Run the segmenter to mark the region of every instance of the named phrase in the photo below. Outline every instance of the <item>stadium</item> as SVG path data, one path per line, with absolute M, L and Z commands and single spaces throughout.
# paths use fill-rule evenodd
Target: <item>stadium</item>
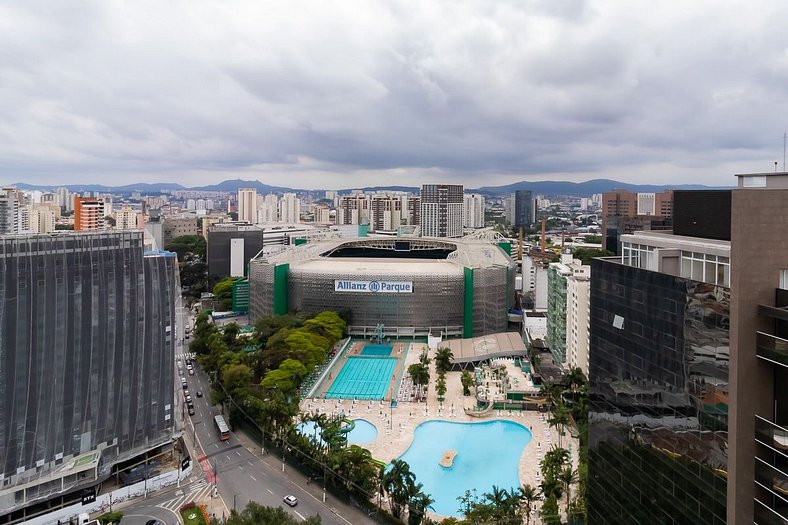
M 252 320 L 267 315 L 299 311 L 311 313 L 327 310 L 342 312 L 348 316 L 350 334 L 360 336 L 382 335 L 395 338 L 433 335 L 447 337 L 471 337 L 507 331 L 507 311 L 514 303 L 515 263 L 499 245 L 486 241 L 463 239 L 382 237 L 375 238 L 316 240 L 284 248 L 276 253 L 259 254 L 250 261 L 250 313 Z

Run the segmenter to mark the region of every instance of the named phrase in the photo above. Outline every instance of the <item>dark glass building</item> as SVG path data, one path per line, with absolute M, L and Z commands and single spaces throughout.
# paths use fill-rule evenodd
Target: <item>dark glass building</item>
M 588 524 L 725 524 L 726 520 L 727 433 L 728 425 L 729 288 L 622 264 L 620 258 L 596 259 L 592 262 L 591 301 L 589 440 Z
M 514 226 L 528 228 L 532 227 L 535 221 L 536 213 L 536 209 L 535 200 L 531 191 L 527 190 L 517 190 L 514 194 Z

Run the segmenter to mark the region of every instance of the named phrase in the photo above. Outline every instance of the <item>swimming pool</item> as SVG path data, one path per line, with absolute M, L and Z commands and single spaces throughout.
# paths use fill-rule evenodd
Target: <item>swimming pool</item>
M 396 366 L 398 359 L 391 357 L 377 357 L 358 355 L 351 355 L 348 359 L 331 385 L 325 395 L 326 398 L 357 399 L 371 399 L 378 400 L 383 399 Z
M 363 419 L 354 419 L 355 427 L 347 434 L 348 444 L 352 444 L 361 445 L 370 443 L 376 439 L 378 432 L 376 426 L 368 421 Z M 322 438 L 319 434 L 319 429 L 314 421 L 308 421 L 297 425 L 297 431 L 303 435 L 317 439 L 320 443 L 325 444 Z
M 491 491 L 493 485 L 509 490 L 520 486 L 519 473 L 519 461 L 524 448 L 533 439 L 530 431 L 520 424 L 502 420 L 495 420 L 478 423 L 463 423 L 439 421 L 427 421 L 416 427 L 412 444 L 400 458 L 408 463 L 418 482 L 423 484 L 425 493 L 430 494 L 435 501 L 433 505 L 434 512 L 443 516 L 460 516 L 458 497 L 464 495 L 465 491 L 475 489 L 479 495 Z M 452 467 L 444 468 L 439 463 L 446 450 L 457 451 Z
M 369 356 L 390 356 L 393 346 L 386 344 L 366 344 L 362 350 L 361 349 L 360 355 Z

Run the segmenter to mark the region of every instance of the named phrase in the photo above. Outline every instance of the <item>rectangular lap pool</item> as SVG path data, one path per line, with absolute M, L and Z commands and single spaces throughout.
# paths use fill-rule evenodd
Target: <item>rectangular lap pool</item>
M 390 356 L 392 349 L 392 345 L 382 344 L 366 344 L 362 350 L 361 349 L 360 355 L 369 356 Z
M 357 399 L 371 399 L 378 400 L 383 399 L 397 364 L 397 359 L 392 357 L 375 357 L 359 355 L 349 357 L 339 373 L 332 383 L 325 395 L 326 398 Z

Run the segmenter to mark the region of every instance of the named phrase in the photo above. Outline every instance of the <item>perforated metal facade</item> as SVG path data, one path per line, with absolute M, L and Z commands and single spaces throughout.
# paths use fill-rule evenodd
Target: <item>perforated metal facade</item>
M 96 451 L 100 453 L 95 482 L 108 475 L 112 465 L 172 440 L 174 300 L 178 290 L 176 257 L 160 253 L 143 257 L 143 232 L 83 233 L 0 237 L 0 481 L 0 515 L 91 480 L 76 477 L 64 481 L 56 475 L 70 458 Z M 24 496 L 15 487 L 25 484 Z

